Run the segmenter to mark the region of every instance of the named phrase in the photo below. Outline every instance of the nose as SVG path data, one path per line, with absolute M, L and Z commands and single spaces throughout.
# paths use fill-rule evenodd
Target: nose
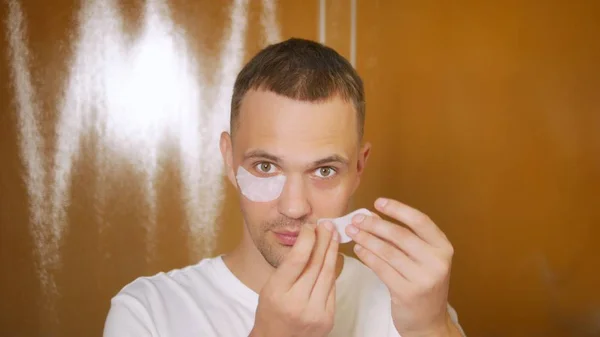
M 304 182 L 301 176 L 292 175 L 288 176 L 278 202 L 278 209 L 280 213 L 291 219 L 300 219 L 310 214 L 311 208 Z

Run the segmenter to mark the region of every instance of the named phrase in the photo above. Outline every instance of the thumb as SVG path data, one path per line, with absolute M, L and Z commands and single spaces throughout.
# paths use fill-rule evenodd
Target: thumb
M 316 241 L 316 228 L 315 224 L 307 224 L 302 227 L 294 245 L 277 269 L 271 279 L 287 290 L 290 289 L 302 273 L 307 265 L 311 255 L 311 253 Z

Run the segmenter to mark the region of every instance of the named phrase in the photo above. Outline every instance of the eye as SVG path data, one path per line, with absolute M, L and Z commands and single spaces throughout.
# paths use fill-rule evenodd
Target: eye
M 317 176 L 321 178 L 329 178 L 333 176 L 336 172 L 336 171 L 334 168 L 330 167 L 321 167 L 322 168 L 318 168 L 316 171 Z
M 262 162 L 255 165 L 255 167 L 259 172 L 267 174 L 271 174 L 275 172 L 275 168 L 274 165 L 268 162 Z

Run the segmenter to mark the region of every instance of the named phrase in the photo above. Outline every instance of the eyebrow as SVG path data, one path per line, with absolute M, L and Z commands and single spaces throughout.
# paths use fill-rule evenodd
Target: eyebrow
M 313 163 L 313 166 L 321 166 L 330 163 L 336 163 L 336 162 L 344 165 L 348 167 L 349 163 L 348 159 L 336 154 L 337 155 L 332 155 L 318 160 Z
M 245 154 L 243 159 L 245 161 L 249 159 L 266 159 L 278 164 L 282 163 L 282 159 L 263 150 L 254 150 Z M 350 161 L 346 158 L 337 154 L 335 154 L 330 156 L 317 160 L 312 163 L 312 166 L 320 166 L 331 163 L 339 163 L 348 166 Z
M 244 161 L 248 160 L 249 159 L 266 159 L 272 161 L 276 163 L 280 163 L 281 159 L 278 157 L 274 155 L 268 153 L 262 150 L 252 150 L 254 151 L 247 152 L 244 156 Z

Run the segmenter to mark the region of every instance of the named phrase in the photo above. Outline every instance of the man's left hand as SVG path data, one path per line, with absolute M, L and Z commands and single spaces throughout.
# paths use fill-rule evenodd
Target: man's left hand
M 347 227 L 346 232 L 356 242 L 355 249 L 356 255 L 368 267 L 374 271 L 390 291 L 392 303 L 392 318 L 398 333 L 404 337 L 417 336 L 449 336 L 456 335 L 456 327 L 452 326 L 448 317 L 447 302 L 453 248 L 446 236 L 431 220 L 428 216 L 395 200 L 379 198 L 375 203 L 375 208 L 382 213 L 406 225 L 406 227 L 382 219 L 374 213 L 367 217 L 358 215 L 353 218 L 353 225 Z

